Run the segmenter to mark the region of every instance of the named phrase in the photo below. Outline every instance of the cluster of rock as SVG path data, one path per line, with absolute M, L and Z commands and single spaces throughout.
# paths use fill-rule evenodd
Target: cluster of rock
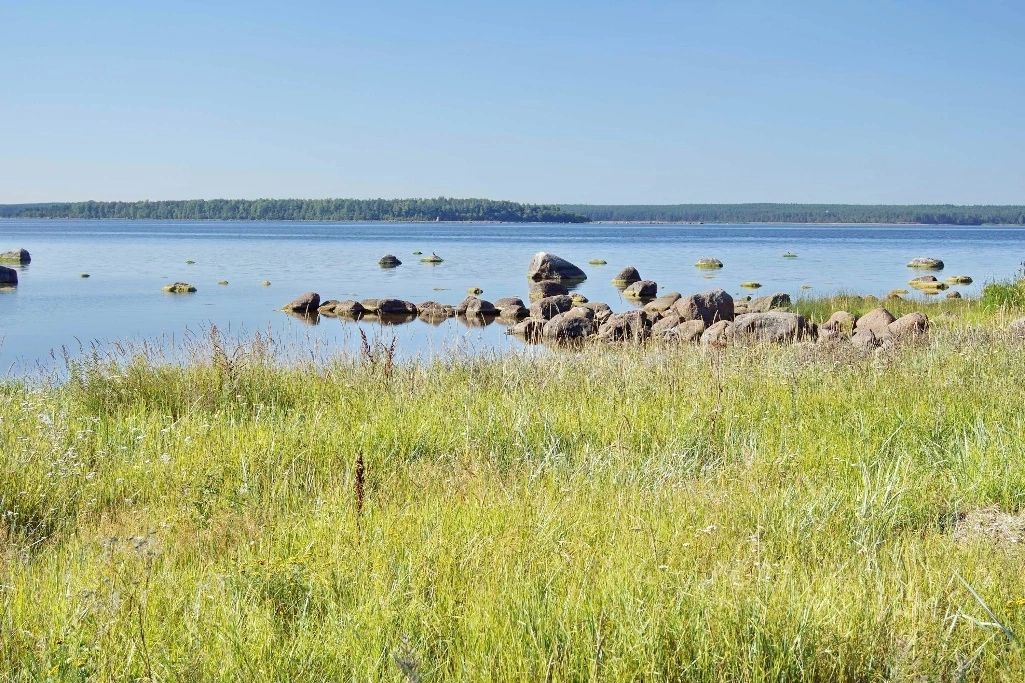
M 31 261 L 31 257 L 29 252 L 24 249 L 11 250 L 13 251 L 0 252 L 0 263 L 8 263 L 22 265 L 28 265 Z M 12 287 L 18 285 L 18 272 L 13 268 L 0 265 L 0 287 Z
M 622 270 L 613 281 L 624 286 L 624 295 L 645 300 L 644 307 L 616 314 L 608 305 L 568 293 L 566 285 L 586 278 L 582 270 L 560 257 L 543 252 L 534 255 L 527 272 L 530 290 L 529 304 L 513 296 L 491 302 L 472 294 L 456 306 L 427 301 L 418 304 L 400 299 L 322 300 L 318 293 L 307 292 L 285 306 L 286 311 L 303 315 L 319 314 L 357 319 L 369 316 L 395 321 L 417 318 L 432 322 L 460 316 L 469 324 L 502 320 L 510 325 L 508 332 L 533 342 L 580 343 L 592 339 L 603 342 L 632 342 L 695 343 L 716 347 L 741 343 L 848 342 L 862 349 L 874 349 L 926 334 L 930 325 L 927 316 L 916 312 L 897 319 L 882 306 L 858 318 L 846 311 L 837 311 L 820 327 L 801 315 L 785 310 L 793 304 L 788 294 L 781 293 L 738 301 L 721 288 L 684 296 L 676 291 L 657 295 L 657 283 L 641 279 L 635 267 Z

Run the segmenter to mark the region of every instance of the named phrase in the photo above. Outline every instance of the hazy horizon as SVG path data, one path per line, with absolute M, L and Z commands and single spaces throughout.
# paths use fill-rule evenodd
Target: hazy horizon
M 477 197 L 541 204 L 687 204 L 760 203 L 1025 205 L 1025 130 L 1021 127 L 1024 8 L 1006 2 L 889 4 L 743 3 L 709 6 L 662 2 L 622 5 L 524 3 L 498 7 L 461 3 L 426 6 L 405 2 L 364 5 L 181 2 L 165 7 L 121 2 L 76 6 L 42 2 L 1 8 L 0 70 L 7 88 L 0 126 L 6 133 L 0 160 L 0 203 L 195 199 Z

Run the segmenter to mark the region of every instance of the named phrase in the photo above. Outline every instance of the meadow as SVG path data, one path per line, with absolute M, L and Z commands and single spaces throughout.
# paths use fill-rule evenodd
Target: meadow
M 1006 330 L 1023 302 L 993 292 L 987 301 L 887 302 L 894 313 L 923 310 L 934 324 L 926 340 L 875 353 L 815 344 L 715 349 L 692 347 L 597 347 L 539 355 L 463 356 L 395 364 L 386 339 L 370 339 L 362 352 L 321 361 L 282 361 L 266 338 L 228 343 L 214 331 L 185 364 L 169 364 L 129 350 L 109 358 L 70 358 L 59 379 L 0 381 L 0 680 L 497 681 L 1022 680 L 1025 676 L 1025 556 L 1020 541 L 1025 528 L 1025 343 Z M 797 309 L 820 320 L 841 306 L 861 313 L 876 303 L 851 297 L 797 302 Z

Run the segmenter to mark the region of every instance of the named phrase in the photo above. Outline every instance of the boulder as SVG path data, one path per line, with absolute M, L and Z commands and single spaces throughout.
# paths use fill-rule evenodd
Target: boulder
M 567 312 L 558 315 L 581 317 L 591 321 L 595 320 L 595 315 L 592 309 L 582 306 L 575 306 Z
M 310 313 L 316 311 L 320 305 L 320 294 L 313 292 L 306 292 L 301 295 L 284 306 L 284 310 L 301 313 Z
M 17 249 L 0 253 L 0 262 L 24 264 L 29 264 L 31 261 L 30 253 L 24 249 Z
M 440 320 L 455 316 L 455 309 L 453 306 L 431 301 L 426 301 L 417 305 L 418 316 L 423 319 L 430 320 Z
M 912 312 L 890 323 L 887 327 L 889 333 L 895 340 L 903 340 L 920 337 L 927 333 L 929 326 L 929 320 L 925 314 L 918 312 Z
M 616 285 L 624 286 L 632 284 L 641 280 L 641 277 L 636 267 L 628 266 L 618 273 L 612 280 L 613 284 Z
M 734 322 L 727 320 L 719 320 L 705 329 L 702 333 L 699 339 L 701 346 L 725 346 L 729 338 L 729 330 Z
M 322 314 L 332 316 L 334 315 L 334 310 L 335 306 L 339 303 L 337 300 L 328 300 L 324 301 L 318 306 L 317 311 Z
M 785 293 L 777 293 L 771 295 L 753 298 L 748 304 L 748 311 L 753 313 L 760 312 L 767 312 L 771 310 L 789 307 L 792 303 L 790 296 Z
M 748 313 L 736 317 L 732 326 L 728 329 L 727 336 L 738 342 L 748 342 L 789 343 L 816 338 L 816 328 L 805 317 L 794 313 L 778 311 Z
M 701 258 L 695 264 L 695 266 L 702 269 L 718 269 L 723 268 L 723 262 L 714 258 Z
M 702 320 L 682 321 L 675 326 L 661 333 L 661 338 L 666 342 L 694 343 L 698 342 L 706 328 Z M 653 335 L 656 326 L 652 326 Z
M 877 307 L 859 318 L 856 323 L 855 328 L 855 332 L 866 330 L 871 330 L 878 336 L 881 334 L 888 335 L 888 325 L 896 319 L 889 311 L 882 307 Z
M 175 294 L 192 293 L 197 291 L 196 287 L 186 282 L 176 282 L 162 287 L 162 291 Z
M 659 296 L 645 305 L 644 310 L 650 314 L 661 314 L 671 309 L 676 302 L 682 297 L 678 292 L 671 292 Z
M 589 309 L 594 312 L 594 320 L 599 324 L 605 323 L 612 314 L 612 310 L 606 303 L 600 302 L 588 302 L 580 306 Z
M 18 274 L 16 270 L 8 267 L 0 266 L 0 286 L 16 286 L 18 283 Z
M 545 340 L 564 342 L 582 339 L 594 333 L 594 323 L 585 316 L 576 315 L 571 311 L 557 315 L 545 323 L 542 329 L 542 336 Z
M 377 314 L 383 316 L 415 316 L 418 311 L 416 305 L 411 302 L 397 299 L 379 299 L 377 302 Z
M 582 294 L 573 292 L 570 295 L 575 305 L 579 305 L 584 304 L 589 302 L 588 298 Z
M 529 310 L 522 305 L 512 304 L 499 309 L 499 319 L 514 321 L 529 317 Z
M 333 313 L 337 316 L 342 316 L 354 318 L 358 318 L 364 314 L 365 310 L 364 306 L 359 302 L 352 300 L 346 300 L 336 303 L 333 307 Z
M 877 334 L 872 328 L 861 328 L 855 332 L 851 339 L 852 345 L 864 351 L 870 351 L 892 343 L 892 338 L 886 330 Z
M 548 320 L 561 313 L 568 311 L 574 307 L 571 296 L 565 295 L 558 295 L 546 297 L 532 304 L 530 308 L 530 317 L 543 320 Z
M 402 264 L 402 263 L 396 256 L 388 254 L 380 258 L 378 263 L 382 267 L 389 268 L 398 266 Z
M 568 295 L 569 291 L 566 286 L 558 282 L 552 281 L 542 281 L 531 284 L 529 294 L 529 301 L 534 302 L 547 297 L 562 295 Z
M 586 274 L 581 269 L 565 259 L 546 252 L 539 252 L 534 255 L 528 268 L 527 277 L 533 281 L 581 281 L 586 279 Z
M 951 291 L 946 294 L 946 298 L 949 299 L 961 299 L 962 297 L 961 293 L 957 291 Z
M 830 317 L 819 329 L 820 337 L 831 338 L 849 338 L 853 333 L 856 322 L 855 316 L 846 311 L 836 311 Z
M 623 341 L 645 341 L 650 335 L 650 323 L 644 311 L 640 310 L 635 310 L 612 315 L 598 328 L 598 336 L 601 340 L 614 342 Z
M 721 320 L 733 320 L 735 314 L 733 297 L 719 288 L 683 297 L 674 304 L 674 309 L 684 321 L 693 320 L 702 320 L 708 327 Z
M 914 278 L 908 282 L 913 287 L 930 287 L 939 283 L 939 281 L 935 276 L 929 275 L 925 275 Z
M 973 284 L 973 278 L 969 276 L 965 275 L 953 275 L 945 279 L 947 284 L 960 285 Z
M 466 302 L 466 306 L 463 314 L 468 318 L 477 318 L 485 316 L 496 316 L 499 312 L 490 301 L 484 300 L 474 296 L 470 296 Z
M 649 280 L 640 280 L 630 285 L 623 290 L 623 295 L 628 298 L 637 299 L 652 299 L 656 297 L 657 291 L 657 283 Z
M 682 318 L 674 311 L 670 311 L 651 325 L 651 332 L 653 336 L 658 336 L 674 328 L 682 322 Z
M 906 266 L 910 268 L 934 270 L 941 270 L 945 267 L 943 261 L 939 259 L 928 257 L 919 257 L 911 260 Z
M 524 306 L 523 300 L 517 297 L 502 297 L 493 302 L 496 309 L 500 310 L 512 306 Z
M 528 318 L 508 328 L 507 334 L 519 336 L 530 342 L 536 342 L 541 340 L 544 327 L 547 321 L 532 318 Z

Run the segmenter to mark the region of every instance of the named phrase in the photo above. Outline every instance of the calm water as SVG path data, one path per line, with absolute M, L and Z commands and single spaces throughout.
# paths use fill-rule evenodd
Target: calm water
M 0 220 L 0 250 L 24 247 L 32 253 L 33 263 L 20 269 L 20 287 L 0 293 L 0 375 L 48 363 L 50 350 L 112 340 L 153 340 L 166 346 L 188 334 L 201 334 L 212 323 L 236 336 L 266 331 L 295 346 L 332 350 L 354 342 L 358 325 L 323 316 L 314 326 L 277 310 L 303 291 L 318 291 L 324 299 L 387 297 L 458 304 L 468 287 L 480 286 L 488 299 L 527 295 L 526 267 L 534 251 L 550 250 L 580 265 L 590 277 L 577 289 L 594 301 L 606 301 L 616 310 L 630 308 L 609 281 L 620 268 L 631 264 L 665 291 L 693 292 L 717 286 L 738 295 L 748 295 L 738 284 L 755 279 L 765 286 L 758 292 L 821 295 L 843 291 L 882 295 L 916 275 L 904 265 L 916 256 L 936 256 L 947 262 L 943 275 L 967 273 L 976 283 L 960 289 L 966 296 L 975 295 L 986 281 L 1012 276 L 1025 258 L 1025 229 L 889 226 L 726 225 L 649 226 L 607 225 L 324 224 L 264 222 L 202 222 Z M 435 326 L 418 321 L 384 330 L 377 323 L 360 323 L 371 335 L 395 336 L 402 354 L 429 354 L 457 347 L 469 350 L 521 348 L 499 323 L 475 329 L 454 321 Z M 160 292 L 161 285 L 180 279 L 198 287 L 197 294 L 175 296 Z M 721 258 L 726 268 L 710 274 L 692 267 L 696 259 L 706 256 Z M 376 260 L 387 252 L 397 255 L 405 264 L 393 270 L 380 269 Z M 414 251 L 437 252 L 445 262 L 434 266 L 419 263 Z M 594 257 L 608 260 L 607 266 L 586 265 Z M 798 254 L 796 259 L 781 258 L 788 249 Z

